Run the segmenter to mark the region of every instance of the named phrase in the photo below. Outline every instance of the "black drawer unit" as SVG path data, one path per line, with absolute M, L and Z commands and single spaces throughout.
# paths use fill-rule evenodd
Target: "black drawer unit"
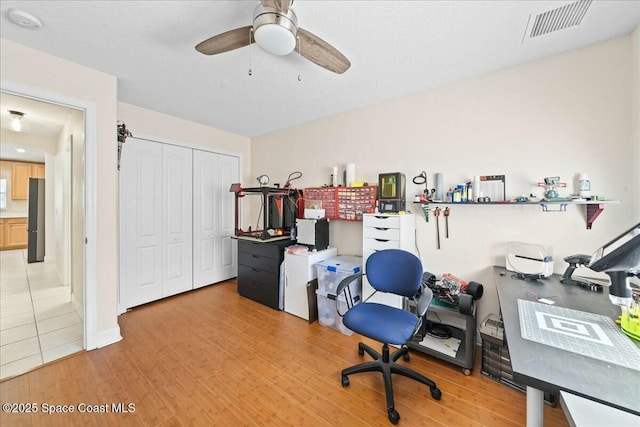
M 281 309 L 280 282 L 280 267 L 284 259 L 284 248 L 296 242 L 290 239 L 267 241 L 257 241 L 238 238 L 238 293 L 243 296 L 275 309 Z
M 479 330 L 482 340 L 482 360 L 481 373 L 495 380 L 520 391 L 526 392 L 526 387 L 514 381 L 509 351 L 504 333 L 504 325 L 501 316 L 494 314 L 490 314 L 484 320 Z M 551 406 L 556 406 L 556 395 L 544 391 L 544 402 Z

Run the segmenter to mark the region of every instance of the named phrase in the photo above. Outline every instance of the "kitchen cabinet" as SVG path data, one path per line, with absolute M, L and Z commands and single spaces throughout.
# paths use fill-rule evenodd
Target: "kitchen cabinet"
M 30 177 L 37 178 L 45 178 L 45 165 L 41 163 L 34 163 L 32 166 L 32 176 Z
M 11 198 L 14 200 L 27 200 L 28 196 L 28 192 L 29 178 L 45 178 L 45 165 L 42 163 L 14 162 L 11 165 L 12 172 L 11 177 Z
M 6 218 L 0 219 L 0 250 L 19 249 L 27 248 L 27 220 L 26 216 L 21 218 Z

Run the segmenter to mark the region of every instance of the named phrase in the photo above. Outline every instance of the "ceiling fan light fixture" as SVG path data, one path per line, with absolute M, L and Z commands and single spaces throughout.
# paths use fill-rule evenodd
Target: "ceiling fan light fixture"
M 292 52 L 295 48 L 296 44 L 297 22 L 297 18 L 294 12 L 290 8 L 285 14 L 278 12 L 274 9 L 260 5 L 255 9 L 253 26 L 254 30 L 254 38 L 259 47 L 267 52 L 274 55 L 286 55 Z
M 8 110 L 9 114 L 11 118 L 11 122 L 10 125 L 12 130 L 16 132 L 21 132 L 25 129 L 23 129 L 22 118 L 24 117 L 24 113 L 14 110 Z
M 254 35 L 256 42 L 262 49 L 271 54 L 283 56 L 290 53 L 294 50 L 296 43 L 296 38 L 288 29 L 276 24 L 266 24 L 257 29 Z

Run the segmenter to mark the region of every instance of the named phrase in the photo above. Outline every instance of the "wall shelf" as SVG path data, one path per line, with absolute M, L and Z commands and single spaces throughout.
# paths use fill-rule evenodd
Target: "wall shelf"
M 418 202 L 414 202 L 414 204 L 430 205 L 428 204 L 441 205 L 470 206 L 493 205 L 506 205 L 510 206 L 529 205 L 539 205 L 543 212 L 565 212 L 568 205 L 581 205 L 585 206 L 586 218 L 586 228 L 591 229 L 593 224 L 598 216 L 602 213 L 606 204 L 620 204 L 621 200 L 578 200 L 556 201 L 537 200 L 537 201 L 518 202 L 512 201 L 504 201 L 480 203 L 460 203 L 448 202 L 432 201 L 428 203 Z M 557 208 L 552 207 L 557 206 Z

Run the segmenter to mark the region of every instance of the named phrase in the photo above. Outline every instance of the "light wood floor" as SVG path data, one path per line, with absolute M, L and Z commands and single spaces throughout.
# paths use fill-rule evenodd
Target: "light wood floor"
M 388 426 L 382 379 L 378 373 L 353 374 L 349 388 L 341 387 L 340 370 L 363 360 L 357 353 L 358 335 L 346 336 L 335 330 L 276 311 L 239 296 L 234 282 L 226 282 L 133 309 L 119 318 L 123 341 L 106 347 L 77 354 L 0 383 L 1 403 L 36 403 L 37 414 L 0 414 L 0 424 L 4 426 L 94 426 L 109 425 L 156 426 L 221 425 L 244 426 Z M 413 351 L 409 366 L 434 379 L 443 393 L 440 402 L 431 398 L 428 388 L 403 377 L 394 377 L 395 399 L 401 426 L 523 426 L 525 422 L 525 395 L 480 374 L 480 359 L 472 376 L 465 377 L 459 368 Z M 82 405 L 110 405 L 134 403 L 135 413 L 78 413 Z M 545 426 L 568 426 L 559 404 L 555 409 L 544 405 Z M 73 405 L 74 414 L 42 414 L 43 405 Z M 378 348 L 378 343 L 366 341 Z

